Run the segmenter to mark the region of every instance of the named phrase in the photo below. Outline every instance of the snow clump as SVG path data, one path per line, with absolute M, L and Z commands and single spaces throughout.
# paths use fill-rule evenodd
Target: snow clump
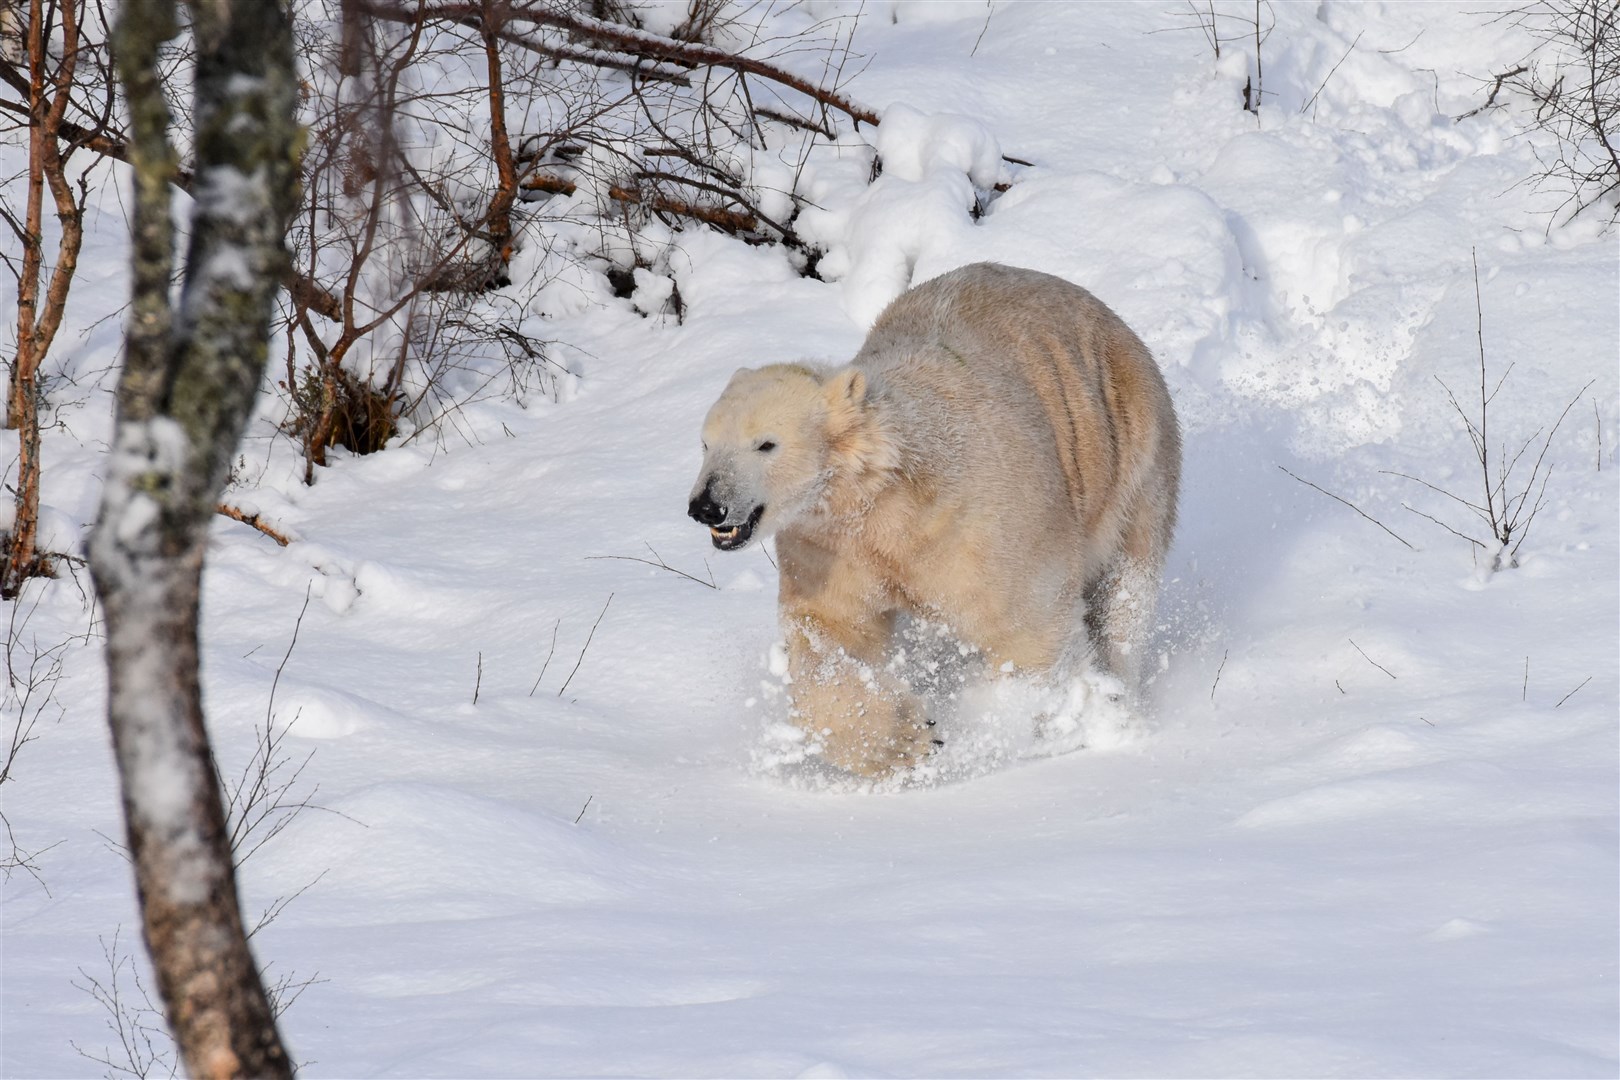
M 877 179 L 841 208 L 806 210 L 799 222 L 802 236 L 826 249 L 818 268 L 823 279 L 842 281 L 844 309 L 858 326 L 869 327 L 884 307 L 912 284 L 919 260 L 944 269 L 968 260 L 952 255 L 970 251 L 973 225 L 970 213 L 977 203 L 976 189 L 991 189 L 1000 181 L 1002 164 L 999 142 L 982 123 L 962 115 L 925 113 L 899 102 L 886 109 L 871 143 L 882 171 Z M 818 199 L 822 206 L 838 206 L 836 202 Z

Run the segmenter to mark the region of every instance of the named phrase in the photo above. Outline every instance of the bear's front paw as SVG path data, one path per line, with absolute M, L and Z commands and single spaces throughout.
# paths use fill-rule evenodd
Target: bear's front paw
M 873 779 L 881 779 L 905 772 L 918 764 L 941 744 L 933 735 L 934 727 L 911 702 L 897 706 L 884 723 L 865 723 L 838 730 L 829 730 L 822 733 L 823 757 L 831 763 L 854 774 Z M 870 721 L 876 719 L 869 715 L 863 719 Z

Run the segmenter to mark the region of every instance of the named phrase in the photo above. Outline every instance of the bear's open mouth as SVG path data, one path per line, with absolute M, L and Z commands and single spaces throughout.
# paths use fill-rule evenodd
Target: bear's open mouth
M 745 545 L 750 539 L 764 511 L 764 505 L 755 508 L 744 523 L 728 527 L 710 526 L 711 538 L 715 547 L 724 551 L 735 550 Z

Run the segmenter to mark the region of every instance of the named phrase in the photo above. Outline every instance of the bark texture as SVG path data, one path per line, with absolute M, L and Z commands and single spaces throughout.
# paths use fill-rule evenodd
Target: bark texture
M 173 0 L 124 0 L 115 43 L 130 114 L 130 158 L 135 173 L 133 298 L 119 398 L 118 426 L 100 516 L 90 542 L 91 566 L 106 614 L 111 728 L 143 921 L 166 1013 L 190 1076 L 291 1076 L 291 1065 L 244 934 L 226 825 L 200 700 L 198 618 L 206 533 L 266 364 L 274 291 L 288 265 L 283 242 L 295 194 L 300 134 L 294 118 L 296 95 L 290 20 L 278 0 L 192 0 L 189 15 L 196 41 L 194 209 L 179 310 L 171 310 L 168 283 L 173 260 L 169 201 L 178 162 L 168 139 L 169 113 L 157 75 L 158 49 L 179 29 Z

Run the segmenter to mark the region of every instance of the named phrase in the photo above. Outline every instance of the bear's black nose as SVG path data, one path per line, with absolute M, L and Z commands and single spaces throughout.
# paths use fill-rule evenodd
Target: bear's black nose
M 701 524 L 709 526 L 719 526 L 725 519 L 729 509 L 717 504 L 713 499 L 709 489 L 706 485 L 702 492 L 690 501 L 688 515 Z

